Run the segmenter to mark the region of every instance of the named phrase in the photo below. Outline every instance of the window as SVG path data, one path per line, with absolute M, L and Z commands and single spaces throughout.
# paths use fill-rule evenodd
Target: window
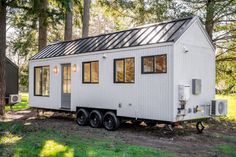
M 71 66 L 69 65 L 63 65 L 63 93 L 71 93 Z
M 44 66 L 40 67 L 35 67 L 34 70 L 34 95 L 37 96 L 49 96 L 49 92 L 50 76 L 50 70 L 49 66 Z
M 114 62 L 114 82 L 117 83 L 134 83 L 135 79 L 135 59 L 133 58 L 126 58 L 124 59 L 115 59 Z
M 99 62 L 97 61 L 93 61 L 89 62 L 83 62 L 83 83 L 99 83 Z
M 167 55 L 157 55 L 155 56 L 148 56 L 142 57 L 142 72 L 143 74 L 154 73 L 166 73 L 167 71 Z

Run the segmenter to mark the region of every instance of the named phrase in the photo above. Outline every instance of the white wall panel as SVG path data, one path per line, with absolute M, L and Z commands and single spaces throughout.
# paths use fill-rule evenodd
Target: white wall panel
M 166 121 L 170 121 L 173 116 L 173 87 L 173 79 L 172 62 L 173 49 L 171 44 L 160 45 L 160 46 L 154 45 L 146 47 L 141 47 L 133 49 L 122 49 L 114 51 L 105 51 L 103 52 L 85 55 L 79 55 L 68 57 L 64 57 L 45 60 L 30 61 L 30 105 L 34 107 L 50 108 L 55 109 L 60 109 L 61 103 L 61 68 L 58 75 L 53 73 L 53 67 L 57 65 L 59 68 L 61 64 L 67 63 L 71 63 L 72 67 L 75 63 L 78 67 L 77 73 L 72 72 L 72 91 L 71 96 L 72 110 L 76 110 L 76 106 L 111 109 L 117 110 L 117 114 L 120 116 L 148 119 L 153 119 Z M 135 57 L 135 84 L 120 83 L 118 84 L 113 82 L 114 72 L 114 59 L 119 58 L 126 58 L 129 57 Z M 38 97 L 33 95 L 33 66 L 50 65 L 50 97 Z M 167 54 L 168 67 L 167 74 L 141 74 L 141 56 L 157 55 L 158 54 Z M 92 61 L 95 60 L 99 60 L 99 84 L 82 84 L 82 62 L 87 61 Z M 103 56 L 106 52 L 106 57 L 104 60 Z M 120 102 L 122 107 L 120 109 L 119 107 Z
M 209 42 L 203 31 L 199 21 L 195 21 L 192 26 L 188 29 L 174 46 L 174 94 L 175 105 L 174 114 L 174 121 L 176 121 L 177 108 L 179 107 L 178 96 L 178 84 L 186 84 L 190 85 L 190 98 L 187 104 L 186 109 L 190 109 L 193 111 L 194 107 L 203 105 L 210 104 L 212 99 L 214 99 L 215 91 L 215 54 L 211 44 Z M 200 95 L 192 95 L 192 79 L 202 79 L 202 90 Z M 182 120 L 201 118 L 205 116 L 202 112 L 194 113 L 192 112 L 181 118 L 184 119 Z M 188 50 L 186 54 L 184 48 Z

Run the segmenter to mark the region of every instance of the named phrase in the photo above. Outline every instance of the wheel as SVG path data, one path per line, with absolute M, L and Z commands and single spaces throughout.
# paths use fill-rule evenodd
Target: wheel
M 76 114 L 76 121 L 78 125 L 83 126 L 87 125 L 89 117 L 89 112 L 85 109 L 81 108 L 83 109 L 79 109 Z
M 90 113 L 89 118 L 89 119 L 91 127 L 96 128 L 98 128 L 102 126 L 103 122 L 103 115 L 100 111 L 96 110 L 94 110 Z
M 202 122 L 200 121 L 199 120 L 196 124 L 196 127 L 199 134 L 201 134 L 203 131 L 205 127 L 204 126 Z
M 118 118 L 117 117 L 113 112 L 107 112 L 104 116 L 104 121 L 103 123 L 106 130 L 113 131 L 117 129 L 119 127 L 120 123 L 120 119 Z

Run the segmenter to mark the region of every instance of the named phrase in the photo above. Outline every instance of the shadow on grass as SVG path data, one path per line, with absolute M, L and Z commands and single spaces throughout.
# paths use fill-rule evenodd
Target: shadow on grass
M 91 138 L 84 138 L 77 134 L 72 132 L 68 133 L 65 128 L 57 129 L 38 125 L 36 120 L 29 120 L 25 122 L 20 121 L 6 122 L 0 122 L 0 156 L 7 156 L 30 157 L 34 156 L 51 157 L 72 157 L 76 156 L 83 157 L 107 157 L 118 156 L 133 157 L 139 157 L 148 156 L 152 157 L 156 156 L 161 157 L 174 157 L 175 155 L 171 154 L 151 148 L 132 145 L 128 145 L 121 141 L 117 140 L 107 141 Z

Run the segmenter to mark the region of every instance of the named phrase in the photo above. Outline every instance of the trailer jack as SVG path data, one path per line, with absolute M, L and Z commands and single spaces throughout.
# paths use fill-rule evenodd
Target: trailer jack
M 196 128 L 199 134 L 201 134 L 203 131 L 205 127 L 204 126 L 202 122 L 203 121 L 198 121 L 196 124 Z

